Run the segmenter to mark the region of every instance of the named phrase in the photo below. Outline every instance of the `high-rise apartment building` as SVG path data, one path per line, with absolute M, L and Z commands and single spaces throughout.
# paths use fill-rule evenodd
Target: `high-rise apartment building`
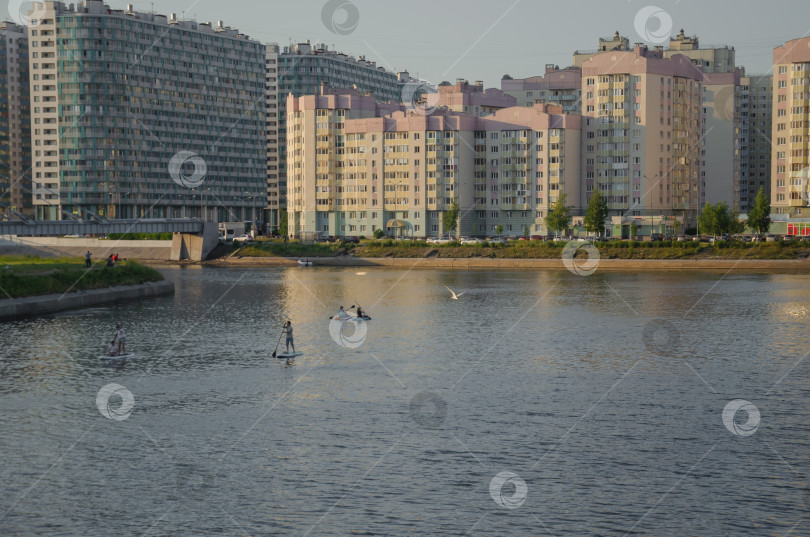
M 764 188 L 766 194 L 769 198 L 771 194 L 771 136 L 773 100 L 773 81 L 771 75 L 747 75 L 743 73 L 740 79 L 741 110 L 740 181 L 739 200 L 738 205 L 740 212 L 746 213 L 752 208 L 754 200 L 760 189 Z
M 1 22 L 0 27 L 0 212 L 14 211 L 28 214 L 32 214 L 31 177 L 30 104 L 28 31 L 26 27 L 9 22 Z
M 74 5 L 51 1 L 34 4 L 39 17 L 29 26 L 32 118 L 34 205 L 39 219 L 85 218 L 94 214 L 105 218 L 196 217 L 224 221 L 259 221 L 266 204 L 265 46 L 218 22 L 216 26 L 152 13 L 136 12 L 130 4 L 125 10 L 114 10 L 100 0 L 85 0 Z
M 581 67 L 569 67 L 561 69 L 554 65 L 546 65 L 544 76 L 538 76 L 522 79 L 514 79 L 506 75 L 501 82 L 501 89 L 505 93 L 516 98 L 518 106 L 533 106 L 541 103 L 560 105 L 565 113 L 581 114 L 582 110 L 581 106 L 582 86 L 581 82 L 582 74 Z
M 742 104 L 741 72 L 735 63 L 736 53 L 734 47 L 722 46 L 701 47 L 698 36 L 687 36 L 682 28 L 678 35 L 670 39 L 669 48 L 663 52 L 666 58 L 680 55 L 688 57 L 704 74 L 702 95 L 704 111 L 701 154 L 702 163 L 701 176 L 701 204 L 725 202 L 733 209 L 740 209 L 741 199 L 747 196 L 747 184 L 743 184 L 741 172 L 742 161 L 741 148 L 747 144 L 742 133 Z
M 361 92 L 370 92 L 377 101 L 401 100 L 402 78 L 362 56 L 357 58 L 330 49 L 325 45 L 312 45 L 307 42 L 281 48 L 277 45 L 269 45 L 266 58 L 267 66 L 268 137 L 267 144 L 268 155 L 267 188 L 268 202 L 266 220 L 269 226 L 276 228 L 279 224 L 279 214 L 284 211 L 287 193 L 286 116 L 286 105 L 288 96 L 319 95 L 322 83 L 334 88 L 357 89 Z M 408 73 L 401 73 L 406 79 Z
M 775 213 L 796 216 L 810 216 L 810 141 L 810 36 L 789 41 L 784 45 L 776 48 L 773 53 L 773 95 L 772 140 L 772 188 L 771 203 Z
M 429 115 L 407 111 L 404 107 L 375 103 L 372 98 L 349 91 L 326 90 L 320 95 L 288 99 L 289 232 L 292 237 L 313 238 L 318 235 L 372 235 L 377 229 L 392 235 L 421 237 L 436 236 L 448 231 L 443 228 L 442 215 L 457 202 L 461 213 L 459 233 L 474 235 L 493 234 L 497 225 L 503 225 L 505 235 L 546 232 L 544 215 L 561 194 L 566 193 L 570 204 L 578 207 L 579 185 L 580 116 L 561 113 L 560 108 L 544 105 L 504 108 L 483 118 L 439 108 Z
M 700 157 L 702 122 L 702 73 L 686 56 L 676 55 L 666 59 L 662 50 L 651 50 L 639 44 L 632 51 L 617 50 L 596 54 L 582 64 L 583 121 L 582 162 L 584 193 L 581 205 L 586 204 L 592 190 L 599 189 L 607 197 L 611 216 L 676 218 L 688 227 L 695 222 L 700 198 L 699 194 L 701 161 Z
M 436 101 L 436 106 L 445 108 L 450 111 L 479 117 L 483 117 L 493 114 L 501 109 L 516 106 L 518 101 L 513 97 L 496 88 L 484 89 L 483 81 L 476 81 L 474 85 L 470 85 L 467 80 L 457 79 L 456 84 L 452 85 L 448 82 L 443 83 L 438 86 L 438 95 Z

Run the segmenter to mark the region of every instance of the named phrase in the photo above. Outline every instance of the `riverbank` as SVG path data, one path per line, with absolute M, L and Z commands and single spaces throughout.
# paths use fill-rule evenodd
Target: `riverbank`
M 434 245 L 419 242 L 386 240 L 382 241 L 366 241 L 359 244 L 292 244 L 262 242 L 241 248 L 229 257 L 324 258 L 354 257 L 359 258 L 398 258 L 413 259 L 428 258 L 451 259 L 519 259 L 560 260 L 566 247 L 581 251 L 578 255 L 584 257 L 586 245 L 590 254 L 597 248 L 600 259 L 627 260 L 714 260 L 718 259 L 737 260 L 795 260 L 810 259 L 810 243 L 798 241 L 761 243 L 719 242 L 714 244 L 691 242 L 645 242 L 615 241 L 595 244 L 571 242 L 516 241 L 505 244 L 495 244 L 461 245 L 457 243 Z
M 94 262 L 88 270 L 82 258 L 41 258 L 34 256 L 0 256 L 0 296 L 9 299 L 75 291 L 82 291 L 163 281 L 163 276 L 156 270 L 133 261 L 121 262 L 112 267 L 107 267 L 104 262 Z
M 315 267 L 377 267 L 466 269 L 522 269 L 567 270 L 561 259 L 500 259 L 478 258 L 364 258 L 350 256 L 312 258 Z M 684 271 L 692 270 L 709 271 L 728 271 L 802 273 L 810 273 L 810 259 L 794 260 L 701 259 L 661 260 L 646 260 L 600 259 L 597 266 L 597 271 Z M 233 257 L 228 259 L 205 262 L 204 265 L 242 267 L 256 266 L 269 267 L 298 267 L 296 259 L 267 257 Z
M 139 284 L 72 292 L 68 293 L 32 296 L 0 300 L 0 321 L 6 321 L 47 314 L 74 309 L 113 304 L 150 298 L 173 295 L 175 290 L 172 282 L 164 280 L 157 282 L 150 282 Z

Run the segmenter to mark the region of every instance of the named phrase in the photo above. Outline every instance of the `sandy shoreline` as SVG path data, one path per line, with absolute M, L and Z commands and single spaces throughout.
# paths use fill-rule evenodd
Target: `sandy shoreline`
M 311 258 L 315 267 L 390 267 L 415 268 L 472 269 L 528 269 L 567 270 L 561 259 L 500 259 L 478 258 L 357 258 L 350 256 Z M 810 272 L 810 259 L 796 260 L 755 260 L 713 259 L 673 260 L 638 260 L 604 259 L 599 261 L 598 270 L 615 271 L 661 271 L 706 270 L 773 271 L 803 273 Z M 211 266 L 234 266 L 298 267 L 297 260 L 293 258 L 267 257 L 230 258 L 202 263 Z

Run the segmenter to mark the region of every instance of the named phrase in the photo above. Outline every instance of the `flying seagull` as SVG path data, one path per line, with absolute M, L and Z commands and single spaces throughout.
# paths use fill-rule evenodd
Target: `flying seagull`
M 447 290 L 451 292 L 453 301 L 454 300 L 458 300 L 464 293 L 462 293 L 456 294 L 453 290 L 448 287 L 446 287 Z

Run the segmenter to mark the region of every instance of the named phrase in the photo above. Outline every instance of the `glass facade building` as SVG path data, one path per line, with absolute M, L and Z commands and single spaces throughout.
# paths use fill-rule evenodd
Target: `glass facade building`
M 38 219 L 88 218 L 96 215 L 106 218 L 159 218 L 200 217 L 216 221 L 259 221 L 266 203 L 265 46 L 221 24 L 198 23 L 151 13 L 135 12 L 129 4 L 126 10 L 114 10 L 99 0 L 86 0 L 74 6 L 56 2 L 35 3 L 29 30 L 31 79 L 34 205 Z

